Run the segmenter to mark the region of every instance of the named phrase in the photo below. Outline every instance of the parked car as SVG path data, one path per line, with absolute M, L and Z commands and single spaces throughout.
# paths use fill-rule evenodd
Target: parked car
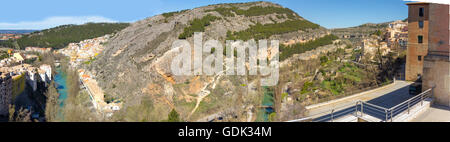
M 417 95 L 421 93 L 422 91 L 422 81 L 420 77 L 414 82 L 414 83 L 409 86 L 409 94 L 412 95 Z

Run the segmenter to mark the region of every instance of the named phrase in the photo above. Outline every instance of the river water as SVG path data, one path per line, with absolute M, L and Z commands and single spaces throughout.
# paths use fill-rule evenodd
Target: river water
M 59 94 L 60 107 L 63 107 L 64 105 L 64 101 L 66 100 L 67 96 L 67 83 L 66 85 L 67 76 L 65 72 L 63 72 L 61 68 L 57 68 L 56 70 L 57 74 L 55 76 L 55 83 L 57 91 L 60 95 Z
M 274 112 L 273 107 L 273 93 L 272 91 L 268 91 L 265 87 L 265 90 L 263 94 L 262 105 L 265 108 L 260 108 L 259 112 L 258 110 L 257 122 L 268 122 L 269 120 L 269 115 Z

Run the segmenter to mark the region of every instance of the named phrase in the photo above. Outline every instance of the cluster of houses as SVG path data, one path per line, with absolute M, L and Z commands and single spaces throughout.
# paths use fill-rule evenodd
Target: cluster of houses
M 408 36 L 408 24 L 406 21 L 402 21 L 398 20 L 400 21 L 395 21 L 389 24 L 387 28 L 383 38 L 389 48 L 398 48 L 405 49 L 407 48 Z
M 1 67 L 0 70 L 0 117 L 8 116 L 9 112 L 9 105 L 13 102 L 16 97 L 24 91 L 26 85 L 31 87 L 33 92 L 38 91 L 38 86 L 42 85 L 46 87 L 49 85 L 52 79 L 52 69 L 50 65 L 43 64 L 39 67 L 34 67 L 28 64 L 21 64 L 16 66 L 8 67 Z
M 0 67 L 6 67 L 15 65 L 24 63 L 26 59 L 27 60 L 35 60 L 39 58 L 40 57 L 34 54 L 32 54 L 21 52 L 18 52 L 10 54 L 10 57 L 0 60 Z
M 66 56 L 69 56 L 72 65 L 76 66 L 84 62 L 86 62 L 93 59 L 100 53 L 104 50 L 103 42 L 104 43 L 112 36 L 110 35 L 106 35 L 104 36 L 92 39 L 88 39 L 80 42 L 78 43 L 70 43 L 67 48 L 61 49 L 57 52 L 61 53 Z
M 74 67 L 84 63 L 92 61 L 99 54 L 104 50 L 103 44 L 109 40 L 112 35 L 106 35 L 101 37 L 90 39 L 85 40 L 78 43 L 70 43 L 67 48 L 60 49 L 57 52 L 69 57 L 70 57 L 70 65 Z M 79 69 L 78 72 L 79 72 L 80 80 L 83 86 L 88 92 L 91 100 L 95 108 L 108 116 L 110 116 L 116 111 L 120 110 L 122 103 L 116 101 L 112 102 L 106 102 L 104 97 L 104 93 L 102 89 L 98 85 L 96 81 L 90 72 L 83 69 Z
M 15 63 L 23 63 L 27 57 L 25 54 L 21 53 L 14 53 L 8 58 L 7 58 L 0 60 L 0 67 L 5 67 L 13 65 Z M 30 58 L 33 56 L 28 56 L 28 58 Z
M 26 47 L 25 50 L 27 52 L 31 52 L 46 53 L 51 52 L 52 48 L 47 48 L 33 47 Z
M 398 20 L 400 21 L 395 21 L 391 23 L 390 22 L 388 26 L 385 30 L 385 34 L 380 37 L 374 36 L 369 37 L 371 38 L 365 38 L 363 41 L 364 55 L 368 55 L 365 57 L 369 57 L 372 61 L 374 57 L 374 56 L 378 51 L 383 56 L 388 54 L 393 49 L 406 49 L 408 40 L 408 23 L 403 21 Z
M 5 40 L 14 39 L 18 39 L 22 37 L 22 35 L 12 34 L 0 34 L 0 40 Z
M 35 60 L 39 57 L 31 52 L 37 52 L 41 53 L 50 52 L 52 48 L 47 48 L 27 47 L 24 53 L 23 51 L 12 53 L 15 51 L 9 50 L 8 53 L 9 57 L 1 60 L 0 61 L 0 117 L 6 117 L 9 113 L 9 105 L 14 102 L 15 98 L 25 90 L 25 86 L 30 86 L 33 92 L 37 91 L 40 85 L 42 87 L 47 87 L 50 83 L 52 79 L 52 68 L 50 65 L 44 64 L 37 67 L 33 67 L 32 65 L 25 63 L 26 59 Z

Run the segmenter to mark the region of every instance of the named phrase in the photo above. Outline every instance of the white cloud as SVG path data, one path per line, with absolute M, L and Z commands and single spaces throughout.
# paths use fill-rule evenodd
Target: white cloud
M 423 2 L 436 3 L 441 4 L 450 4 L 450 1 L 448 0 L 403 0 L 406 1 Z
M 49 17 L 43 20 L 39 21 L 25 21 L 14 23 L 4 23 L 0 22 L 0 29 L 38 29 L 36 30 L 46 29 L 62 25 L 71 24 L 82 24 L 92 22 L 96 23 L 101 22 L 111 23 L 118 22 L 111 19 L 100 16 L 57 16 L 53 17 Z

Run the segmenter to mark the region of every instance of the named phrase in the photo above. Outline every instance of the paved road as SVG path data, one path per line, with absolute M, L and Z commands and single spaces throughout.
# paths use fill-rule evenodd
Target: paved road
M 355 105 L 358 100 L 369 102 L 369 103 L 388 108 L 392 107 L 414 96 L 408 94 L 410 82 L 402 81 L 396 81 L 395 83 L 382 87 L 364 92 L 357 94 L 344 98 L 328 102 L 310 106 L 307 106 L 308 116 L 319 117 L 315 120 L 327 120 L 328 115 L 332 109 L 335 109 L 335 114 L 333 117 L 335 118 L 353 113 L 355 109 Z

